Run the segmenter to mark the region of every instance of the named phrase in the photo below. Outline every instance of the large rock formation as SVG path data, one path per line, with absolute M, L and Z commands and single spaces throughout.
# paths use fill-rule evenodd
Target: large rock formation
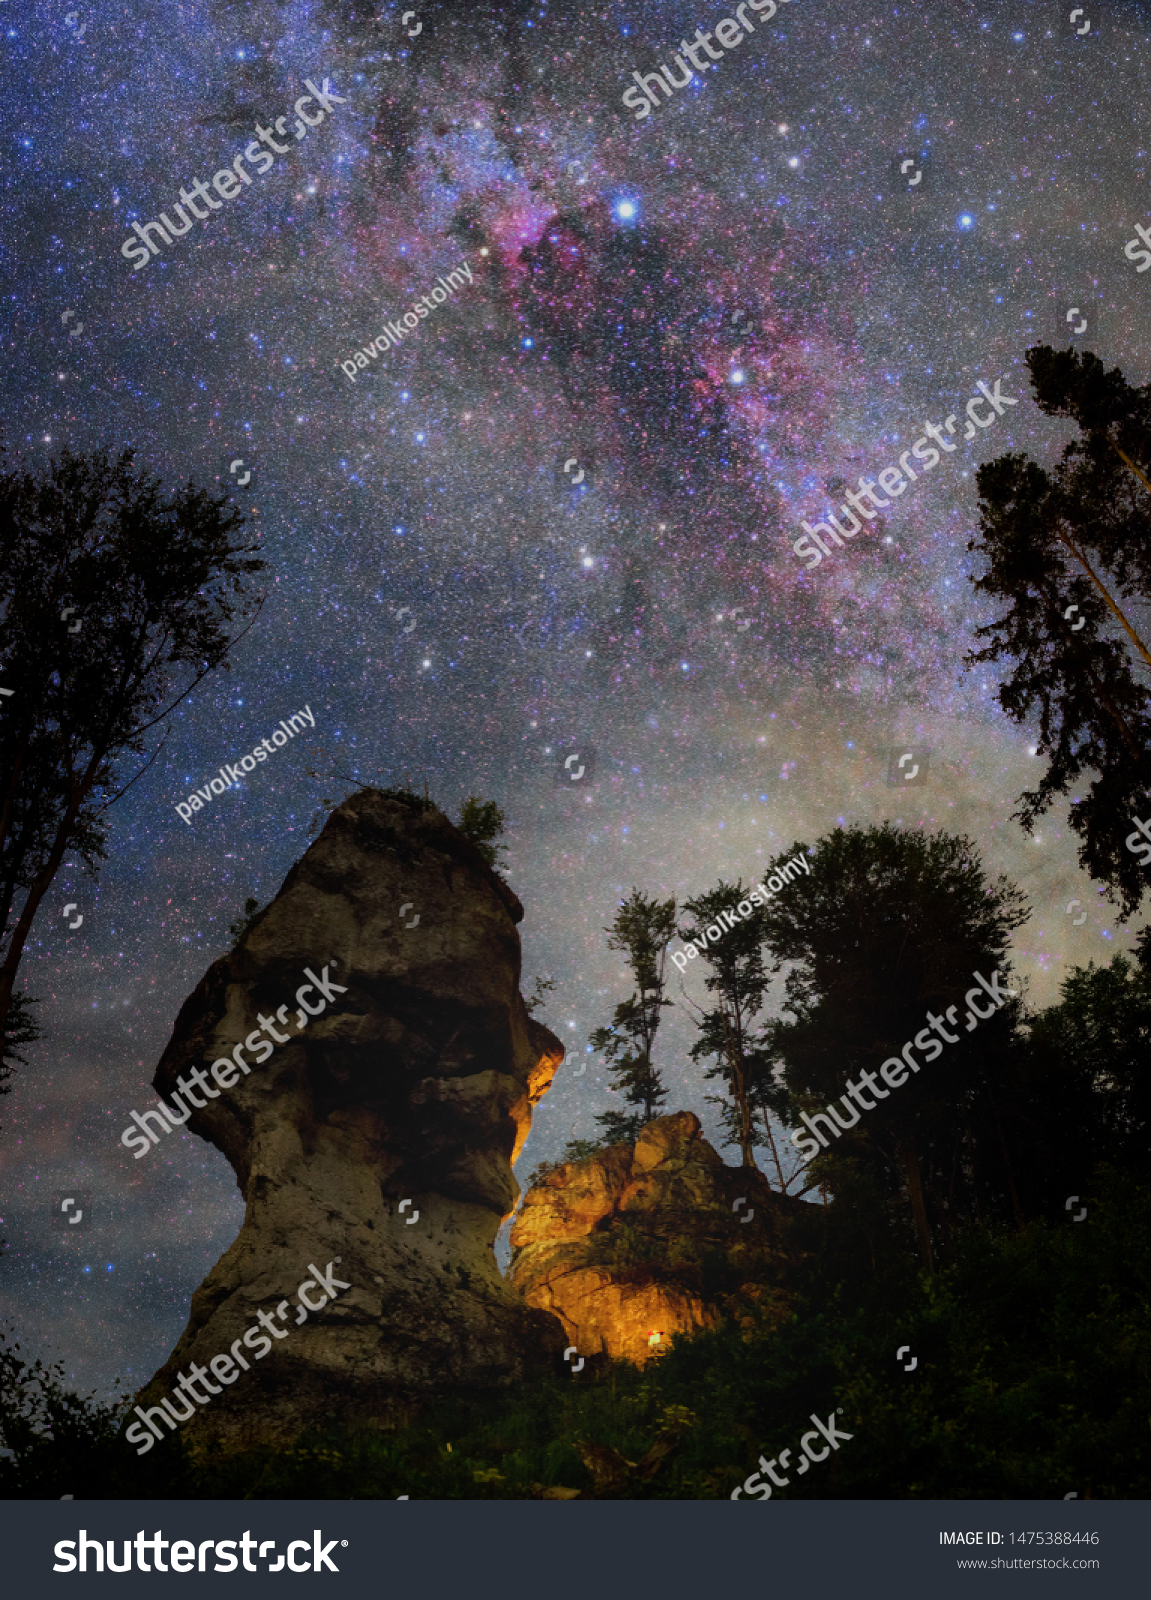
M 553 1362 L 566 1343 L 557 1319 L 526 1306 L 505 1284 L 495 1262 L 492 1241 L 519 1194 L 511 1166 L 529 1131 L 531 1113 L 564 1056 L 561 1042 L 529 1017 L 519 993 L 521 903 L 466 839 L 434 808 L 364 790 L 343 804 L 232 953 L 215 962 L 183 1007 L 152 1081 L 168 1100 L 193 1068 L 215 1069 L 188 1126 L 221 1149 L 234 1167 L 247 1207 L 241 1232 L 194 1295 L 187 1330 L 139 1402 L 145 1406 L 172 1392 L 176 1374 L 231 1350 L 264 1311 L 288 1332 L 257 1360 L 255 1342 L 238 1343 L 249 1362 L 187 1425 L 233 1443 L 288 1439 L 308 1424 L 399 1420 L 426 1395 L 516 1383 L 532 1363 Z M 330 1262 L 345 1288 L 324 1305 L 316 1283 L 302 1298 L 323 1308 L 302 1316 L 295 1292 L 314 1264 L 322 1281 Z
M 721 1312 L 771 1295 L 782 1311 L 785 1301 L 781 1286 L 788 1254 L 785 1221 L 798 1202 L 772 1191 L 761 1174 L 727 1166 L 702 1135 L 698 1118 L 687 1111 L 651 1121 L 633 1146 L 615 1145 L 581 1162 L 556 1166 L 528 1191 L 512 1231 L 511 1281 L 530 1305 L 556 1313 L 581 1357 L 599 1354 L 643 1363 L 675 1334 L 714 1325 Z

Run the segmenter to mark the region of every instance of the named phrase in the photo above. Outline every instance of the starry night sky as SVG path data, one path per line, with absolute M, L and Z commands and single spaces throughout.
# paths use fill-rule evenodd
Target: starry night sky
M 177 709 L 164 755 L 114 809 L 109 859 L 97 884 L 63 871 L 38 921 L 22 970 L 47 1030 L 0 1109 L 1 1314 L 81 1386 L 140 1385 L 164 1360 L 185 1323 L 191 1293 L 238 1231 L 244 1209 L 229 1165 L 199 1138 L 175 1134 L 139 1164 L 117 1142 L 130 1110 L 153 1102 L 150 1080 L 181 1002 L 219 954 L 247 895 L 267 903 L 304 850 L 319 802 L 348 788 L 306 772 L 338 763 L 369 783 L 422 782 L 453 817 L 469 792 L 496 799 L 508 814 L 509 878 L 524 903 L 524 983 L 550 972 L 558 985 L 542 1015 L 570 1049 L 520 1162 L 520 1178 L 615 1103 L 585 1041 L 627 991 L 602 931 L 632 886 L 682 900 L 842 823 L 892 819 L 973 834 L 990 868 L 1013 873 L 1035 905 L 1015 951 L 1032 1003 L 1050 1003 L 1069 961 L 1103 960 L 1133 940 L 1077 868 L 1064 813 L 1053 812 L 1030 840 L 1009 816 L 1035 771 L 1027 735 L 996 708 L 994 679 L 960 665 L 987 613 L 969 585 L 978 464 L 1012 448 L 1051 461 L 1069 433 L 1031 404 L 1023 354 L 1035 342 L 1067 344 L 1067 308 L 1090 311 L 1085 346 L 1146 382 L 1151 285 L 1122 254 L 1146 213 L 1149 6 L 1087 0 L 1092 36 L 1063 38 L 1063 4 L 791 1 L 723 61 L 638 123 L 620 101 L 625 88 L 727 12 L 716 4 L 437 3 L 413 0 L 417 38 L 375 0 L 249 4 L 5 0 L 1 291 L 4 438 L 36 461 L 61 447 L 130 446 L 167 481 L 233 484 L 228 463 L 240 457 L 269 568 L 267 604 L 233 660 Z M 812 572 L 791 552 L 800 524 L 824 513 L 997 377 L 1018 404 L 917 483 L 862 534 Z M 346 102 L 232 201 L 136 272 L 119 252 L 124 236 L 211 175 L 325 76 Z M 173 806 L 307 703 L 317 725 L 184 825 Z M 465 259 L 475 280 L 351 383 L 338 366 Z M 660 1036 L 670 1109 L 693 1108 L 717 1136 L 680 1004 Z M 90 1191 L 93 1226 L 64 1239 L 48 1215 L 55 1190 Z M 595 748 L 595 782 L 563 791 L 552 779 L 561 752 Z M 927 753 L 927 781 L 898 792 L 886 782 L 891 748 Z M 909 190 L 898 166 L 910 154 L 924 177 Z M 1064 907 L 1076 895 L 1091 914 L 1076 930 Z M 70 901 L 85 920 L 71 932 L 59 912 Z

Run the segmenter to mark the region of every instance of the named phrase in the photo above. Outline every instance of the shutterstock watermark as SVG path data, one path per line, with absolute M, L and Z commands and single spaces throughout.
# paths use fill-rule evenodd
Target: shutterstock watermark
M 215 173 L 211 183 L 221 200 L 213 199 L 203 181 L 197 178 L 191 186 L 180 190 L 181 204 L 172 205 L 183 226 L 177 227 L 166 212 L 145 224 L 133 223 L 132 227 L 138 238 L 127 238 L 121 247 L 122 256 L 134 261 L 134 271 L 143 270 L 161 250 L 153 236 L 157 235 L 165 246 L 191 231 L 194 220 L 206 220 L 214 210 L 222 210 L 222 202 L 236 199 L 253 182 L 245 167 L 245 161 L 253 166 L 258 176 L 264 176 L 275 163 L 273 153 L 285 156 L 292 148 L 290 143 L 278 144 L 275 135 L 285 136 L 286 116 L 280 116 L 269 129 L 256 122 L 257 136 L 233 162 Z M 336 104 L 346 103 L 346 97 L 339 97 L 330 88 L 330 80 L 325 76 L 321 90 L 310 80 L 305 80 L 305 87 L 310 93 L 300 96 L 295 103 L 294 138 L 302 141 L 310 128 L 318 127 Z M 318 114 L 312 116 L 303 108 L 308 105 L 315 105 Z M 197 209 L 197 198 L 207 204 L 208 210 Z
M 307 704 L 302 712 L 296 713 L 286 722 L 281 719 L 278 729 L 273 733 L 271 743 L 265 738 L 250 754 L 243 757 L 238 762 L 218 769 L 220 776 L 209 780 L 208 784 L 189 795 L 186 802 L 175 803 L 175 808 L 186 823 L 191 826 L 192 813 L 202 809 L 214 796 L 238 785 L 242 776 L 254 770 L 258 763 L 264 762 L 275 749 L 283 746 L 307 725 L 314 728 L 315 720 Z
M 813 557 L 804 564 L 809 570 L 819 565 L 824 557 L 832 554 L 832 547 L 820 536 L 821 532 L 840 547 L 863 527 L 856 511 L 868 522 L 873 521 L 879 511 L 891 503 L 879 494 L 875 480 L 859 476 L 859 492 L 849 492 L 841 509 L 845 519 L 850 518 L 851 527 L 843 527 L 829 511 L 826 521 L 811 524 L 800 519 L 805 532 L 793 545 L 794 552 L 801 557 Z M 940 452 L 927 442 L 929 435 L 945 453 L 954 453 L 958 448 L 947 436 L 955 434 L 956 414 L 949 414 L 945 420 L 946 435 L 936 424 L 926 422 L 924 435 L 898 457 L 899 467 L 890 467 L 878 473 L 878 485 L 886 495 L 897 499 L 908 489 L 907 478 L 914 482 L 941 461 Z M 971 398 L 966 407 L 968 422 L 962 438 L 969 440 L 975 436 L 977 428 L 988 429 L 1006 409 L 1020 402 L 1001 393 L 1001 384 L 1007 379 L 999 377 L 991 389 L 982 380 L 977 385 L 981 395 Z M 985 402 L 992 408 L 985 418 L 979 409 Z M 909 464 L 912 457 L 919 463 L 919 473 Z
M 273 1347 L 273 1340 L 287 1339 L 290 1329 L 276 1327 L 276 1319 L 285 1320 L 290 1309 L 288 1299 L 279 1302 L 274 1315 L 262 1310 L 257 1313 L 257 1321 L 230 1345 L 230 1354 L 220 1354 L 210 1359 L 209 1366 L 219 1385 L 208 1380 L 208 1369 L 193 1362 L 189 1364 L 188 1374 L 178 1373 L 176 1385 L 188 1410 L 179 1412 L 167 1397 L 146 1410 L 137 1405 L 133 1410 L 141 1420 L 127 1427 L 125 1437 L 128 1442 L 139 1446 L 138 1457 L 148 1453 L 156 1441 L 166 1437 L 155 1418 L 164 1423 L 171 1432 L 195 1415 L 196 1405 L 207 1406 L 214 1395 L 238 1380 L 241 1370 L 250 1371 L 250 1363 L 240 1351 L 241 1344 L 251 1351 L 255 1360 L 263 1359 Z M 308 1268 L 310 1275 L 296 1288 L 299 1310 L 294 1322 L 297 1327 L 336 1298 L 338 1291 L 352 1286 L 334 1277 L 334 1269 L 342 1259 L 338 1257 L 328 1263 L 323 1273 L 312 1263 Z M 311 1295 L 317 1287 L 324 1292 L 317 1304 Z M 202 1396 L 195 1387 L 200 1383 L 208 1393 Z
M 1125 247 L 1124 254 L 1127 260 L 1137 264 L 1136 271 L 1142 273 L 1151 268 L 1151 249 L 1140 247 L 1140 241 L 1146 246 L 1151 246 L 1151 231 L 1143 224 L 1135 224 L 1137 237 L 1128 241 Z
M 173 1126 L 188 1122 L 192 1108 L 203 1108 L 208 1102 L 197 1097 L 192 1085 L 212 1099 L 219 1097 L 221 1090 L 235 1086 L 240 1070 L 247 1076 L 251 1069 L 243 1054 L 246 1049 L 254 1055 L 256 1065 L 261 1065 L 272 1056 L 275 1046 L 291 1041 L 291 1033 L 278 1033 L 275 1023 L 285 1026 L 289 1005 L 282 1005 L 274 1018 L 256 1014 L 261 1027 L 249 1034 L 242 1045 L 236 1045 L 230 1057 L 220 1058 L 212 1064 L 211 1073 L 219 1087 L 212 1089 L 202 1068 L 192 1068 L 188 1074 L 191 1084 L 181 1077 L 176 1080 L 181 1094 L 172 1094 L 171 1098 L 183 1116 L 160 1100 L 157 1107 L 139 1114 L 134 1111 L 129 1115 L 138 1126 L 125 1128 L 119 1142 L 135 1151 L 135 1159 L 139 1159 L 159 1142 L 159 1134 L 173 1132 Z M 328 977 L 329 967 L 340 963 L 333 958 L 323 969 L 322 977 L 318 977 L 307 967 L 303 973 L 310 981 L 296 990 L 297 1032 L 304 1031 L 309 1017 L 319 1017 L 336 995 L 347 991 Z M 322 997 L 314 1007 L 303 997 L 310 993 Z M 159 1128 L 158 1133 L 148 1129 L 149 1118 Z
M 1125 844 L 1127 850 L 1139 856 L 1141 866 L 1151 865 L 1151 821 L 1147 821 L 1136 818 L 1136 830 L 1126 837 Z
M 829 1414 L 826 1424 L 814 1413 L 809 1417 L 815 1427 L 800 1439 L 800 1462 L 796 1475 L 804 1475 L 812 1463 L 819 1463 L 826 1459 L 833 1449 L 838 1451 L 841 1443 L 850 1440 L 855 1435 L 838 1430 L 836 1423 L 837 1412 Z M 752 1498 L 763 1500 L 771 1498 L 774 1486 L 778 1488 L 786 1487 L 791 1480 L 776 1473 L 775 1468 L 788 1469 L 792 1452 L 790 1448 L 781 1452 L 779 1456 L 768 1461 L 761 1455 L 758 1463 L 761 1472 L 753 1474 L 731 1493 L 730 1499 L 735 1500 L 746 1494 Z M 818 1454 L 808 1441 L 818 1441 L 822 1439 L 828 1441 Z M 764 1476 L 770 1479 L 770 1483 L 763 1482 Z
M 708 943 L 715 943 L 729 929 L 752 914 L 755 905 L 763 906 L 776 895 L 783 886 L 799 876 L 800 865 L 807 876 L 811 873 L 805 856 L 801 855 L 790 860 L 776 873 L 769 875 L 766 885 L 761 884 L 749 892 L 749 898 L 740 901 L 735 911 L 721 911 L 717 922 L 706 927 L 703 939 L 693 938 L 692 944 L 683 950 L 672 953 L 672 959 L 682 973 L 686 968 L 688 961 L 706 950 Z
M 660 102 L 659 93 L 669 100 L 674 90 L 685 87 L 696 73 L 701 74 L 708 69 L 708 60 L 700 60 L 700 52 L 705 51 L 711 62 L 723 60 L 723 54 L 712 49 L 711 40 L 715 36 L 726 51 L 733 51 L 750 35 L 757 31 L 748 14 L 749 10 L 759 14 L 760 25 L 772 19 L 778 11 L 777 0 L 747 0 L 735 8 L 735 16 L 722 18 L 710 33 L 698 28 L 693 43 L 680 40 L 680 53 L 672 58 L 683 76 L 677 79 L 666 66 L 646 75 L 634 70 L 632 75 L 638 86 L 627 89 L 622 97 L 623 104 L 635 111 L 635 121 L 644 120 Z M 683 58 L 684 53 L 691 59 L 692 67 L 688 67 Z M 779 4 L 788 4 L 791 0 L 779 0 Z
M 168 1540 L 159 1528 L 150 1538 L 141 1529 L 133 1539 L 122 1539 L 122 1563 L 114 1562 L 116 1540 L 107 1540 L 107 1571 L 118 1573 L 133 1571 L 133 1556 L 140 1572 L 183 1573 L 212 1571 L 228 1573 L 238 1570 L 237 1547 L 242 1551 L 243 1571 L 260 1571 L 251 1557 L 258 1551 L 269 1572 L 289 1570 L 293 1573 L 339 1571 L 329 1554 L 337 1544 L 347 1545 L 348 1540 L 333 1539 L 324 1545 L 322 1530 L 314 1530 L 312 1543 L 300 1538 L 289 1543 L 287 1551 L 270 1560 L 269 1552 L 275 1553 L 276 1540 L 257 1541 L 247 1529 L 241 1538 L 226 1540 Z M 53 1573 L 87 1572 L 88 1556 L 94 1557 L 94 1571 L 104 1573 L 104 1547 L 81 1527 L 77 1539 L 57 1541 L 52 1552 L 56 1558 Z M 214 1551 L 216 1559 L 210 1570 L 206 1565 L 208 1551 Z M 306 1552 L 302 1563 L 296 1560 L 297 1549 Z M 169 1566 L 164 1562 L 164 1552 L 170 1549 Z M 144 1558 L 151 1555 L 154 1568 Z
M 942 1017 L 927 1012 L 927 1026 L 902 1048 L 901 1057 L 888 1058 L 879 1069 L 888 1089 L 880 1089 L 875 1073 L 865 1070 L 859 1074 L 859 1083 L 848 1082 L 847 1092 L 839 1099 L 845 1114 L 853 1113 L 851 1121 L 845 1121 L 832 1104 L 810 1117 L 805 1111 L 800 1118 L 811 1132 L 793 1131 L 789 1137 L 804 1158 L 811 1160 L 830 1142 L 815 1124 L 825 1122 L 832 1137 L 837 1138 L 860 1121 L 861 1111 L 875 1109 L 876 1102 L 864 1099 L 864 1087 L 879 1099 L 888 1098 L 890 1091 L 904 1085 L 910 1072 L 921 1070 L 912 1053 L 913 1047 L 922 1052 L 928 1065 L 943 1053 L 942 1041 L 948 1044 L 959 1042 L 959 1034 L 947 1032 L 947 1024 L 955 1026 L 958 1007 L 950 1006 Z M 966 1032 L 972 1032 L 981 1020 L 988 1020 L 1005 1002 L 1007 996 L 1016 997 L 1017 991 L 1000 987 L 1000 976 L 996 972 L 990 982 L 977 972 L 973 974 L 977 985 L 966 993 Z M 986 1010 L 976 1009 L 985 996 L 991 997 L 992 1007 Z

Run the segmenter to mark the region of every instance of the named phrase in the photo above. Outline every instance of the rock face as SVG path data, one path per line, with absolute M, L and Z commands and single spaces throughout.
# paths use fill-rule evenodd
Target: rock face
M 701 1134 L 699 1118 L 687 1111 L 652 1121 L 633 1146 L 615 1145 L 584 1161 L 556 1167 L 528 1192 L 511 1234 L 513 1253 L 510 1280 L 530 1305 L 556 1313 L 581 1357 L 600 1353 L 642 1364 L 675 1334 L 714 1325 L 723 1307 L 735 1309 L 781 1285 L 787 1256 L 786 1217 L 800 1203 L 772 1191 L 761 1174 L 727 1166 Z
M 532 1107 L 546 1091 L 564 1055 L 560 1041 L 529 1017 L 519 993 L 521 902 L 441 812 L 365 790 L 341 805 L 235 951 L 215 962 L 183 1007 L 152 1082 L 170 1102 L 181 1078 L 207 1103 L 191 1112 L 189 1128 L 219 1147 L 234 1167 L 248 1209 L 239 1235 L 193 1296 L 189 1322 L 172 1355 L 139 1398 L 143 1407 L 172 1392 L 177 1373 L 231 1350 L 264 1311 L 284 1330 L 257 1360 L 255 1340 L 238 1344 L 249 1364 L 186 1424 L 233 1444 L 288 1440 L 306 1426 L 331 1421 L 387 1423 L 409 1415 L 426 1395 L 516 1383 L 532 1363 L 552 1363 L 567 1342 L 556 1318 L 524 1305 L 500 1276 L 492 1250 L 496 1231 L 519 1197 L 511 1166 L 528 1133 Z M 322 1309 L 303 1315 L 295 1292 L 314 1264 L 322 1280 L 330 1263 L 344 1288 L 325 1304 L 318 1285 L 302 1297 Z

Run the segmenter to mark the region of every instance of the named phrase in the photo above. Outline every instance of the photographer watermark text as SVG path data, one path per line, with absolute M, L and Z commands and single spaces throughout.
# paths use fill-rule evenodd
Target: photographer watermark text
M 281 721 L 271 740 L 265 739 L 250 754 L 241 758 L 239 762 L 218 769 L 220 776 L 209 780 L 208 784 L 189 795 L 187 801 L 176 803 L 175 808 L 186 823 L 190 826 L 192 814 L 200 810 L 217 794 L 238 785 L 241 777 L 255 769 L 257 763 L 265 761 L 274 750 L 287 744 L 288 740 L 304 730 L 305 722 L 314 729 L 315 719 L 307 704 L 302 712 L 294 714 L 287 722 Z

